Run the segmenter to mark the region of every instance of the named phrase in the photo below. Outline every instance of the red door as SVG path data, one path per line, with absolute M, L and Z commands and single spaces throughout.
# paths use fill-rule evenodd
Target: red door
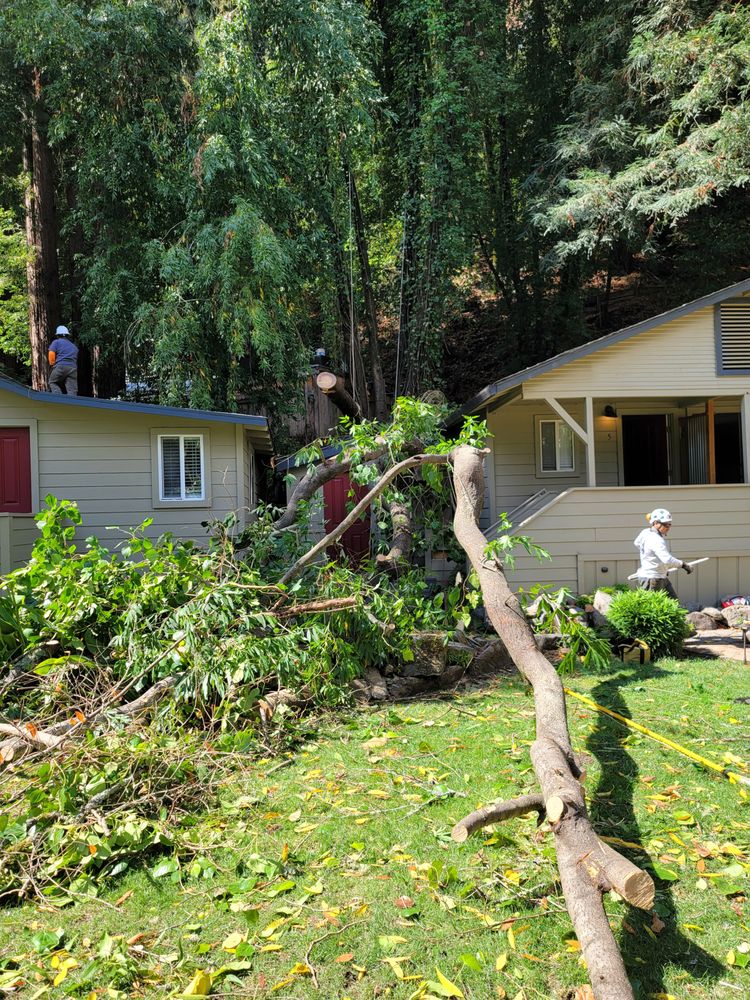
M 0 427 L 0 513 L 28 513 L 32 512 L 31 493 L 30 432 L 28 427 Z
M 347 473 L 326 482 L 323 489 L 324 501 L 325 529 L 327 534 L 343 521 L 352 505 L 357 503 L 368 492 L 367 487 L 352 483 Z M 330 557 L 334 557 L 342 552 L 354 562 L 360 562 L 369 555 L 370 543 L 370 512 L 368 508 L 361 519 L 344 532 L 335 546 L 331 546 L 328 551 Z M 353 496 L 349 497 L 351 491 Z

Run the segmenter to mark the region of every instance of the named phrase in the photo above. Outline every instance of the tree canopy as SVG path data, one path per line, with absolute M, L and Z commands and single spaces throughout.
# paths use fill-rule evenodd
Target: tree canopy
M 0 59 L 0 241 L 0 352 L 19 371 L 32 360 L 32 382 L 39 387 L 50 326 L 65 320 L 91 355 L 92 391 L 225 408 L 298 409 L 313 350 L 322 346 L 364 413 L 382 418 L 387 397 L 445 387 L 458 400 L 476 375 L 453 371 L 456 351 L 446 347 L 468 300 L 479 301 L 493 334 L 487 379 L 540 359 L 613 327 L 619 317 L 609 297 L 614 280 L 640 284 L 639 317 L 742 276 L 748 213 L 748 8 L 733 3 L 616 1 L 603 7 L 585 0 L 438 3 L 433 0 L 350 0 L 233 2 L 9 0 L 0 11 L 4 47 Z M 475 328 L 469 323 L 460 351 L 471 357 Z

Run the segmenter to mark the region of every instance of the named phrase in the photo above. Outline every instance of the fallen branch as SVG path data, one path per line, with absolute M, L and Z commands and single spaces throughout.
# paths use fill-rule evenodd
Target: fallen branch
M 34 749 L 55 750 L 70 737 L 88 730 L 110 709 L 116 708 L 120 715 L 133 717 L 159 701 L 175 687 L 182 675 L 172 675 L 160 680 L 140 696 L 132 701 L 123 705 L 117 703 L 125 692 L 120 692 L 113 701 L 107 701 L 100 706 L 98 710 L 86 718 L 74 717 L 54 724 L 45 729 L 40 729 L 32 724 L 0 724 L 0 733 L 12 737 L 0 744 L 0 764 L 17 761 Z
M 334 612 L 354 607 L 359 603 L 359 598 L 355 596 L 341 598 L 334 598 L 308 602 L 285 607 L 280 607 L 272 612 L 277 618 L 284 619 L 300 614 L 306 614 Z
M 297 484 L 284 511 L 274 524 L 274 532 L 279 532 L 291 526 L 297 520 L 300 504 L 310 500 L 318 490 L 335 477 L 350 472 L 354 456 L 351 451 L 344 451 L 335 459 L 328 459 L 311 466 Z M 387 453 L 387 445 L 384 439 L 376 448 L 362 456 L 360 460 L 365 464 L 375 461 Z
M 394 479 L 408 469 L 427 464 L 447 464 L 450 456 L 446 454 L 417 454 L 403 460 L 390 468 L 355 506 L 339 525 L 313 546 L 284 573 L 279 582 L 284 586 L 301 573 L 304 568 L 315 560 L 317 556 L 344 534 L 346 530 L 358 521 L 361 516 Z
M 552 826 L 556 844 L 558 864 L 565 900 L 587 967 L 596 1000 L 632 1000 L 633 992 L 602 902 L 602 892 L 614 889 L 635 905 L 648 907 L 654 898 L 651 878 L 609 847 L 601 843 L 591 826 L 568 731 L 564 690 L 557 672 L 536 646 L 535 638 L 515 595 L 510 590 L 499 563 L 485 556 L 486 540 L 477 523 L 483 505 L 484 483 L 482 452 L 472 447 L 461 447 L 452 456 L 456 501 L 454 531 L 478 576 L 488 616 L 523 677 L 530 683 L 534 694 L 536 721 L 536 738 L 530 752 L 547 818 L 557 817 Z

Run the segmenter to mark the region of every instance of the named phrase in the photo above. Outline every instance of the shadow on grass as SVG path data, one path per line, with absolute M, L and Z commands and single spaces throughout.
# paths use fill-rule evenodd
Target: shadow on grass
M 680 932 L 671 885 L 657 878 L 647 854 L 614 845 L 617 849 L 651 874 L 657 887 L 654 909 L 664 926 L 656 935 L 651 928 L 653 915 L 628 906 L 621 938 L 621 951 L 637 998 L 666 993 L 665 972 L 669 966 L 678 966 L 699 980 L 715 980 L 724 973 L 723 966 L 711 955 Z M 630 842 L 641 843 L 640 830 L 633 806 L 633 790 L 638 779 L 638 766 L 622 744 L 628 732 L 622 724 L 602 713 L 596 713 L 596 725 L 587 742 L 588 749 L 598 760 L 601 770 L 600 780 L 591 797 L 589 812 L 594 827 L 600 835 L 617 837 Z M 616 675 L 604 678 L 590 691 L 593 700 L 628 718 L 632 717 L 621 690 L 629 684 L 646 681 L 662 673 L 658 667 L 638 667 L 621 669 Z

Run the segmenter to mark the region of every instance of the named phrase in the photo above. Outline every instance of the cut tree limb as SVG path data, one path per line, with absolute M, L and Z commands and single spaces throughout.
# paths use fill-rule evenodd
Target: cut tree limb
M 281 607 L 273 612 L 277 618 L 284 619 L 302 614 L 322 613 L 335 612 L 348 609 L 357 606 L 360 599 L 356 596 L 333 598 L 296 604 L 288 607 Z
M 68 720 L 56 723 L 42 730 L 31 724 L 0 724 L 0 734 L 11 737 L 0 744 L 0 764 L 15 762 L 33 750 L 49 750 L 56 749 L 70 737 L 86 731 L 110 709 L 116 706 L 119 713 L 128 717 L 133 717 L 160 701 L 165 695 L 175 687 L 181 675 L 171 675 L 159 681 L 137 698 L 123 705 L 118 705 L 116 700 L 103 705 L 98 710 L 82 721 L 75 717 Z
M 532 794 L 505 801 L 493 803 L 476 810 L 459 821 L 452 829 L 451 836 L 455 842 L 462 843 L 477 830 L 492 824 L 504 821 L 536 811 L 539 815 L 541 821 L 545 813 L 545 806 L 542 796 L 538 794 Z
M 602 903 L 601 892 L 614 888 L 627 899 L 631 889 L 634 905 L 643 905 L 650 897 L 647 872 L 636 876 L 629 869 L 623 879 L 623 872 L 630 863 L 614 851 L 604 851 L 591 825 L 570 740 L 563 687 L 557 672 L 536 646 L 534 636 L 517 599 L 509 587 L 498 562 L 485 556 L 486 540 L 477 523 L 483 504 L 484 482 L 482 453 L 476 448 L 462 447 L 453 452 L 452 461 L 456 500 L 454 531 L 478 576 L 488 616 L 520 672 L 533 688 L 536 720 L 536 738 L 530 753 L 544 803 L 558 798 L 563 804 L 560 820 L 553 824 L 558 864 L 566 904 L 585 959 L 595 1000 L 632 1000 L 633 992 Z

